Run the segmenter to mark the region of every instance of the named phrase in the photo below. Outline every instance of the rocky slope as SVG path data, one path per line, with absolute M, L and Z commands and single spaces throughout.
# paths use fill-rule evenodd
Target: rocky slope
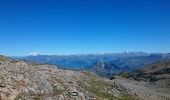
M 118 77 L 113 81 L 118 85 L 119 85 L 130 93 L 138 96 L 142 99 L 147 100 L 170 100 L 170 65 L 170 61 L 165 61 L 167 62 L 161 62 L 153 64 L 146 66 L 145 67 L 138 70 L 134 71 L 130 73 L 124 73 L 120 75 L 124 77 L 125 78 L 119 77 Z
M 124 100 L 125 98 L 129 100 L 133 100 L 135 97 L 131 95 L 130 95 L 122 88 L 112 82 L 112 81 L 99 77 L 92 73 L 88 72 L 77 71 L 76 73 L 75 71 L 63 70 L 56 67 L 58 66 L 46 65 L 42 65 L 33 63 L 29 63 L 22 61 L 17 61 L 1 56 L 0 63 L 0 100 Z
M 113 80 L 115 84 L 119 86 L 120 87 L 124 88 L 128 93 L 132 95 L 136 95 L 137 96 L 139 100 L 170 100 L 170 88 L 166 86 L 162 85 L 165 83 L 153 83 L 142 81 L 138 81 L 134 80 L 121 77 L 117 77 L 117 78 Z

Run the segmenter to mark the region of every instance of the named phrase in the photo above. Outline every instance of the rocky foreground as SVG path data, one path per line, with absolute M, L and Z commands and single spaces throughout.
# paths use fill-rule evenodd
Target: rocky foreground
M 155 92 L 156 91 L 154 87 L 152 88 L 144 86 L 142 82 L 140 82 L 130 79 L 119 77 L 115 77 L 115 79 L 111 80 L 106 79 L 98 76 L 92 73 L 83 71 L 77 71 L 63 70 L 56 67 L 58 66 L 48 65 L 44 65 L 32 63 L 30 63 L 23 61 L 17 61 L 1 56 L 0 59 L 0 100 L 167 100 L 170 98 L 167 94 L 170 92 L 168 90 L 166 94 L 165 93 Z M 154 95 L 151 94 L 154 93 Z M 161 88 L 164 89 L 166 88 Z
M 78 72 L 58 69 L 57 66 L 48 65 L 32 64 L 22 61 L 18 61 L 7 59 L 5 59 L 1 57 L 0 66 L 0 96 L 1 100 L 124 100 L 125 98 L 129 99 L 133 99 L 133 96 L 129 95 L 126 91 L 116 85 L 114 85 L 112 81 L 96 76 L 96 75 L 89 72 Z

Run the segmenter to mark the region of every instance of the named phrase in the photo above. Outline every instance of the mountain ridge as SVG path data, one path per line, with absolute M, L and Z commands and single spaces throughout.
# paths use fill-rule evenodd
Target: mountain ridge
M 16 58 L 18 59 L 25 60 L 29 62 L 33 62 L 45 64 L 57 65 L 58 67 L 62 69 L 77 70 L 88 70 L 88 68 L 93 67 L 93 65 L 100 61 L 102 61 L 109 64 L 110 63 L 112 63 L 122 69 L 123 70 L 119 70 L 119 72 L 123 71 L 131 71 L 147 65 L 160 61 L 165 61 L 170 59 L 170 54 L 166 54 L 162 53 L 151 54 L 140 52 L 132 52 L 128 53 L 126 52 L 124 53 L 115 53 L 111 54 L 93 55 L 79 55 L 59 56 L 55 55 L 49 56 L 44 55 L 32 56 L 22 57 Z M 108 77 L 113 74 L 117 74 L 118 72 L 114 71 L 110 71 L 110 73 L 109 74 L 107 70 L 101 74 L 100 72 L 100 76 L 101 75 Z M 106 73 L 108 73 L 108 74 L 109 75 L 103 75 Z M 114 65 L 113 68 L 110 69 L 114 69 Z M 96 67 L 98 67 L 97 65 Z M 97 74 L 99 75 L 99 73 Z

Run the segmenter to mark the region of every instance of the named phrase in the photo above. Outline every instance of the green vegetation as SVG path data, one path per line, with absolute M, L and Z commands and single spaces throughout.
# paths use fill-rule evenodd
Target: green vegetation
M 38 94 L 34 96 L 33 95 L 33 100 L 43 100 L 44 95 L 42 94 Z
M 24 100 L 22 99 L 23 95 L 21 94 L 19 94 L 19 96 L 18 94 L 14 100 L 22 100 L 20 99 Z
M 89 71 L 84 71 L 83 74 L 88 77 L 93 78 L 97 77 L 91 72 Z
M 134 100 L 134 97 L 128 94 L 122 95 L 124 96 L 116 97 L 115 97 L 112 91 L 112 89 L 115 87 L 113 85 L 108 83 L 101 80 L 91 80 L 89 84 L 89 87 L 87 87 L 88 91 L 92 93 L 99 98 L 96 99 L 103 100 L 103 99 L 112 100 Z
M 131 95 L 128 94 L 124 95 L 117 99 L 120 100 L 135 100 L 135 98 Z
M 99 80 L 91 80 L 88 87 L 87 86 L 88 91 L 92 93 L 96 96 L 100 98 L 105 99 L 107 98 L 108 100 L 112 100 L 116 97 L 111 93 L 108 92 L 111 91 L 112 91 L 113 87 L 112 85 L 103 81 Z
M 53 86 L 53 90 L 55 95 L 60 95 L 69 90 L 69 87 L 66 85 L 65 85 L 63 81 L 59 79 L 55 79 L 56 81 L 56 82 Z
M 119 76 L 121 76 L 125 78 L 130 78 L 134 76 L 133 74 L 129 73 L 123 73 Z
M 17 97 L 13 100 L 28 100 L 23 98 L 31 97 L 32 99 L 30 100 L 34 99 L 32 100 L 43 100 L 43 99 L 45 95 L 41 94 L 22 94 L 24 93 L 17 95 Z
M 98 100 L 106 100 L 104 99 L 109 100 L 134 100 L 134 98 L 132 96 L 125 93 L 118 96 L 115 96 L 114 94 L 114 90 L 115 86 L 112 84 L 102 79 L 98 79 L 94 77 L 93 76 L 92 74 L 88 72 L 84 72 L 84 74 L 88 77 L 84 78 L 84 81 L 81 81 L 83 80 L 77 82 L 78 86 L 81 86 L 79 87 L 83 88 L 90 93 L 92 97 L 94 97 Z
M 55 95 L 60 95 L 64 93 L 65 91 L 64 87 L 62 86 L 58 86 L 60 85 L 56 86 L 53 86 L 53 90 Z

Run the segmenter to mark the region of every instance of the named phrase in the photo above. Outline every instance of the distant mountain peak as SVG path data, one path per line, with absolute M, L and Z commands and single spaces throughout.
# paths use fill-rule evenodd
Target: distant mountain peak
M 29 53 L 28 56 L 37 56 L 38 54 L 38 53 L 34 51 L 34 52 Z

